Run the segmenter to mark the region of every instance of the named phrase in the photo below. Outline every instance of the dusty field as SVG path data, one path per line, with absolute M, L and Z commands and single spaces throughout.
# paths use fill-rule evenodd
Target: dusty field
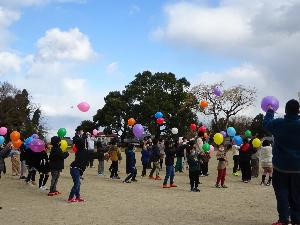
M 189 188 L 188 172 L 181 174 L 176 174 L 175 181 L 179 188 L 169 189 L 161 189 L 162 182 L 138 177 L 138 183 L 124 184 L 120 181 L 110 180 L 109 176 L 103 177 L 96 176 L 96 168 L 88 169 L 84 175 L 85 179 L 82 183 L 81 193 L 86 202 L 70 204 L 66 202 L 72 183 L 68 167 L 73 155 L 65 163 L 66 167 L 61 176 L 58 186 L 63 195 L 48 198 L 47 192 L 43 192 L 34 187 L 26 185 L 15 177 L 11 177 L 10 160 L 6 159 L 8 172 L 0 181 L 0 224 L 5 225 L 18 225 L 22 224 L 35 225 L 64 225 L 117 224 L 137 224 L 141 225 L 152 224 L 191 224 L 214 225 L 220 224 L 241 225 L 267 225 L 277 220 L 275 199 L 272 187 L 260 187 L 258 179 L 254 179 L 250 184 L 241 183 L 240 179 L 231 175 L 232 162 L 230 163 L 226 183 L 229 189 L 218 189 L 214 188 L 217 160 L 213 157 L 209 165 L 210 176 L 201 179 L 200 193 L 190 193 Z M 124 178 L 125 163 L 124 159 L 120 167 L 121 171 L 120 176 Z M 138 176 L 141 172 L 140 162 L 138 162 Z M 106 171 L 109 166 L 108 162 L 105 166 Z M 140 161 L 139 153 L 136 158 Z M 160 173 L 164 177 L 164 171 Z

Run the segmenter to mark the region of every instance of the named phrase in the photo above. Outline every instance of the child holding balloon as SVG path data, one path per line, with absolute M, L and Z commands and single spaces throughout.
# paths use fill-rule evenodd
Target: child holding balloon
M 10 153 L 11 160 L 12 166 L 12 176 L 19 176 L 20 174 L 20 153 L 19 149 L 18 149 L 14 147 L 13 147 Z
M 3 172 L 5 175 L 6 171 L 6 167 L 4 159 L 9 156 L 12 146 L 12 145 L 13 144 L 9 143 L 4 147 L 2 144 L 0 147 L 0 180 L 1 178 L 1 173 Z
M 270 186 L 271 184 L 273 171 L 272 164 L 272 149 L 271 144 L 268 140 L 264 140 L 262 144 L 262 148 L 260 149 L 260 153 L 259 158 L 260 156 L 261 165 L 263 169 L 263 173 L 262 178 L 261 185 L 265 185 Z M 268 174 L 269 176 L 269 178 L 267 183 L 265 183 L 265 181 Z
M 219 160 L 217 168 L 218 172 L 217 180 L 215 186 L 217 188 L 221 188 L 219 187 L 226 188 L 228 187 L 223 183 L 225 183 L 226 171 L 226 167 L 228 163 L 227 157 L 226 156 L 226 152 L 228 149 L 228 147 L 226 151 L 225 152 L 224 146 L 225 145 L 221 144 L 217 146 L 217 151 L 216 155 L 218 162 Z M 221 187 L 220 185 L 221 182 Z

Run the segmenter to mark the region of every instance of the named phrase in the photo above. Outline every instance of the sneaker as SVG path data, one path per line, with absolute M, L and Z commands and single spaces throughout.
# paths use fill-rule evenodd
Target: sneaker
M 210 175 L 208 174 L 203 175 L 206 176 L 206 177 Z
M 165 185 L 164 183 L 163 188 L 170 188 L 170 186 L 166 184 Z
M 67 202 L 72 203 L 74 203 L 78 201 L 74 198 L 70 198 L 72 199 L 68 199 Z
M 55 196 L 56 194 L 56 192 L 50 192 L 49 191 L 48 196 Z
M 62 193 L 58 191 L 55 192 L 56 195 L 60 195 Z
M 157 177 L 156 175 L 155 180 L 163 180 L 158 176 Z
M 194 192 L 194 188 L 190 188 L 192 189 L 189 191 Z
M 173 183 L 173 184 L 170 185 L 170 187 L 177 187 L 177 185 Z
M 81 198 L 76 198 L 75 201 L 80 202 L 84 202 L 85 200 Z
M 268 182 L 267 181 L 266 186 L 270 186 L 271 184 L 272 183 Z
M 99 173 L 98 176 L 103 176 L 103 174 L 101 173 Z
M 217 188 L 220 188 L 221 186 L 219 184 L 215 184 L 216 189 Z
M 246 180 L 242 182 L 247 183 L 250 182 Z
M 149 176 L 149 179 L 156 179 L 152 176 Z
M 223 188 L 229 188 L 225 185 L 220 186 Z
M 195 187 L 194 192 L 200 192 L 200 189 L 196 188 Z
M 129 181 L 123 181 L 123 183 L 132 183 Z
M 118 176 L 116 176 L 115 179 L 122 179 Z
M 205 177 L 205 175 L 203 174 L 201 174 L 200 177 Z
M 48 189 L 44 186 L 42 186 L 38 188 L 43 191 L 47 190 Z

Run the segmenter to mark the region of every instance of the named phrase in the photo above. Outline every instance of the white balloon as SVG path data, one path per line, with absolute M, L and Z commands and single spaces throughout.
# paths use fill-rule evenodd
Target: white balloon
M 172 128 L 171 132 L 173 133 L 171 134 L 178 134 L 178 128 Z

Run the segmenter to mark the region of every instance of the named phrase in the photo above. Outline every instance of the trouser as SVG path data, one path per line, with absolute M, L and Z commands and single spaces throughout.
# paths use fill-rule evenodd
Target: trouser
M 153 162 L 153 166 L 149 176 L 150 176 L 151 178 L 156 170 L 156 176 L 159 176 L 159 162 L 157 161 L 158 162 Z
M 147 164 L 143 164 L 142 176 L 145 176 L 146 174 Z
M 97 160 L 99 161 L 98 168 L 98 174 L 104 174 L 104 160 Z
M 164 183 L 162 184 L 166 185 L 167 184 L 169 179 L 170 179 L 170 184 L 172 185 L 174 182 L 174 178 L 175 174 L 174 167 L 173 165 L 168 165 L 170 166 L 166 166 L 166 177 L 165 175 Z
M 201 173 L 204 175 L 208 175 L 208 162 L 203 162 L 201 165 Z
M 162 158 L 160 158 L 160 168 L 161 170 L 163 165 L 164 159 Z
M 183 172 L 182 157 L 177 157 L 176 165 L 175 168 L 175 172 Z
M 75 198 L 73 197 L 75 196 L 76 198 L 80 198 L 80 184 L 81 186 L 80 177 L 80 170 L 77 168 L 71 168 L 70 171 L 70 173 L 72 177 L 73 182 L 73 186 L 70 192 L 69 199 Z
M 24 177 L 27 171 L 26 164 L 25 160 L 24 160 L 22 161 L 21 162 L 21 167 L 20 174 L 21 178 L 23 175 Z
M 216 183 L 217 184 L 219 185 L 220 183 L 220 181 L 222 186 L 223 186 L 225 182 L 226 172 L 226 168 L 222 169 L 218 169 L 218 175 Z
M 251 159 L 251 173 L 252 177 L 258 177 L 259 175 L 259 159 Z
M 117 177 L 118 177 L 118 161 L 112 161 L 111 168 L 111 174 L 110 178 Z
M 30 181 L 35 182 L 36 170 L 34 167 L 29 167 L 29 171 L 27 177 L 25 181 L 28 182 Z
M 233 157 L 234 165 L 233 169 L 233 173 L 235 173 L 240 169 L 239 166 L 239 155 L 234 155 Z
M 91 169 L 93 167 L 94 157 L 93 159 L 94 151 L 90 150 L 88 151 L 89 163 L 88 165 L 90 166 Z
M 292 224 L 300 224 L 300 173 L 282 173 L 274 169 L 273 174 L 273 186 L 277 201 L 277 209 L 279 216 L 280 222 L 288 222 L 290 217 Z
M 49 176 L 48 174 L 41 173 L 40 176 L 39 183 L 39 187 L 45 186 L 48 180 Z
M 242 174 L 242 180 L 245 181 L 250 181 L 251 179 L 251 167 L 250 160 L 246 160 L 248 161 L 240 161 L 240 166 Z
M 51 170 L 51 180 L 50 193 L 57 192 L 57 186 L 56 188 L 60 174 L 60 171 L 56 170 Z
M 20 157 L 17 155 L 11 157 L 12 169 L 12 175 L 19 175 L 20 173 Z
M 199 171 L 189 171 L 189 175 L 191 190 L 196 189 L 198 188 L 199 182 Z
M 130 172 L 128 176 L 126 177 L 125 182 L 129 181 L 130 179 L 135 180 L 137 172 L 137 169 L 135 168 L 132 169 L 128 172 Z

